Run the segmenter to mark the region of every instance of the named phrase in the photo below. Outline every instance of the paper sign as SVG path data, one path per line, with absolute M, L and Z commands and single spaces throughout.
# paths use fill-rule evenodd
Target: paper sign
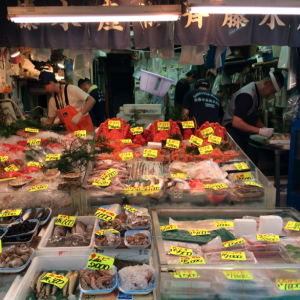
M 173 148 L 175 149 L 179 149 L 180 145 L 180 141 L 171 139 L 167 139 L 166 146 L 167 147 Z
M 0 183 L 2 181 L 12 180 L 17 178 L 16 177 L 12 177 L 10 178 L 0 179 Z
M 176 225 L 167 225 L 165 226 L 160 226 L 160 231 L 164 231 L 165 233 L 165 231 L 178 230 L 178 226 Z
M 221 182 L 219 183 L 212 184 L 212 188 L 215 190 L 218 190 L 227 188 L 229 187 L 225 184 Z
M 110 169 L 106 171 L 106 172 L 101 175 L 101 179 L 102 178 L 106 180 L 114 177 L 119 174 L 118 173 L 118 172 L 111 168 Z
M 203 141 L 202 139 L 196 136 L 192 135 L 191 136 L 189 140 L 189 142 L 197 146 L 201 147 L 201 144 L 202 146 Z
M 121 121 L 117 120 L 118 121 L 110 120 L 108 122 L 108 128 L 111 129 L 121 129 Z
M 46 184 L 42 185 L 32 186 L 29 191 L 30 192 L 41 190 L 44 190 L 48 188 L 48 184 Z
M 26 133 L 27 132 L 31 132 L 38 133 L 39 131 L 39 129 L 29 128 L 25 128 Z
M 74 134 L 74 136 L 81 138 L 85 138 L 86 136 L 86 130 L 78 130 L 80 131 L 75 131 Z
M 0 156 L 0 161 L 3 162 L 7 161 L 8 160 L 8 156 Z
M 279 235 L 269 235 L 261 234 L 257 234 L 257 240 L 261 241 L 274 242 L 280 242 L 280 238 Z
M 157 156 L 158 150 L 144 149 L 144 151 L 143 156 L 145 157 L 156 158 Z
M 127 161 L 133 159 L 133 152 L 129 152 L 125 153 L 120 153 L 119 155 L 122 159 L 123 161 Z
M 7 167 L 3 169 L 6 171 L 16 171 L 16 172 L 20 170 L 13 164 L 12 164 Z
M 158 122 L 157 125 L 157 130 L 160 131 L 166 130 L 166 131 L 170 130 L 170 122 Z
M 65 277 L 64 276 L 50 273 L 47 273 L 40 281 L 44 283 L 54 285 L 58 287 L 60 289 L 62 289 L 68 281 L 69 280 Z
M 32 140 L 27 140 L 27 146 L 36 145 L 40 145 L 41 143 L 41 139 L 30 139 Z
M 130 131 L 134 134 L 132 135 L 137 135 L 143 133 L 143 127 L 134 127 L 136 128 L 131 128 Z
M 221 258 L 225 260 L 246 260 L 246 256 L 245 252 L 236 252 L 222 251 L 221 254 Z
M 210 154 L 213 150 L 212 146 L 211 145 L 207 145 L 209 146 L 206 146 L 199 148 L 198 149 L 201 155 L 202 154 Z
M 179 260 L 180 258 L 180 263 L 183 264 L 206 264 L 204 258 L 202 257 L 180 257 Z
M 253 278 L 249 272 L 247 271 L 223 271 L 223 274 L 230 280 L 253 280 Z
M 21 214 L 22 210 L 23 209 L 12 209 L 10 210 L 2 210 L 0 216 L 0 217 L 4 217 L 19 216 Z
M 216 144 L 220 144 L 222 140 L 222 138 L 220 137 L 215 136 L 211 135 L 208 137 L 208 142 L 210 142 Z
M 179 247 L 173 246 L 171 246 L 170 249 L 170 254 L 181 256 L 192 256 L 193 252 L 193 250 L 191 249 Z
M 124 209 L 132 213 L 139 212 L 139 210 L 131 206 L 127 205 L 125 205 Z
M 203 184 L 203 187 L 206 189 L 212 189 L 213 188 L 213 184 Z
M 92 252 L 89 258 L 88 265 L 87 263 L 87 268 L 95 270 L 108 270 L 112 268 L 114 263 L 114 261 L 115 259 L 110 257 L 99 254 Z
M 246 185 L 253 186 L 261 187 L 263 186 L 254 182 L 245 182 Z
M 247 169 L 245 170 L 249 169 L 248 165 L 246 163 L 242 162 L 240 163 L 234 163 L 234 165 L 237 169 L 238 170 L 244 170 Z
M 99 179 L 95 179 L 93 183 L 92 184 L 92 185 L 103 186 L 110 186 L 108 185 L 112 182 L 109 180 Z
M 214 221 L 214 223 L 215 227 L 222 228 L 230 227 L 234 227 L 234 226 L 233 222 L 227 221 Z
M 195 128 L 194 121 L 182 121 L 181 124 L 182 124 L 182 128 L 184 129 L 191 128 Z
M 142 195 L 147 195 L 159 192 L 160 190 L 159 184 L 155 184 L 155 185 L 146 186 L 142 188 Z
M 28 163 L 27 166 L 34 166 L 40 168 L 44 167 L 43 166 L 43 164 L 42 163 L 34 162 L 32 162 L 32 161 Z
M 53 161 L 60 160 L 60 154 L 47 154 L 46 157 L 46 159 L 44 160 L 49 161 Z
M 171 272 L 171 273 L 174 277 L 175 278 L 200 278 L 200 276 L 196 271 L 192 270 L 190 271 L 181 271 Z
M 122 139 L 121 141 L 123 144 L 127 144 L 132 143 L 132 140 L 130 139 Z
M 115 219 L 116 215 L 116 214 L 112 212 L 107 210 L 100 207 L 99 209 L 98 207 L 98 209 L 94 215 L 97 217 L 106 221 L 111 221 Z
M 188 231 L 192 236 L 205 235 L 210 235 L 210 232 L 204 229 L 198 229 L 194 230 L 188 230 Z
M 130 187 L 124 188 L 124 191 L 125 195 L 129 195 L 135 193 L 143 191 L 141 190 L 143 189 L 139 186 L 137 187 Z
M 171 177 L 174 178 L 181 178 L 186 179 L 186 174 L 184 173 L 179 173 L 175 174 L 171 174 Z
M 71 216 L 63 215 L 59 214 L 57 217 L 56 222 L 55 220 L 55 225 L 59 225 L 69 227 L 73 227 L 75 223 L 76 219 L 76 217 L 75 216 Z
M 235 240 L 224 242 L 222 242 L 222 245 L 225 247 L 230 247 L 242 244 L 246 242 L 244 239 L 240 238 Z
M 209 127 L 205 129 L 200 131 L 203 138 L 206 138 L 213 134 L 214 134 L 214 130 L 210 127 Z
M 235 176 L 235 180 L 252 180 L 253 178 L 251 172 L 247 172 L 243 173 L 240 174 L 236 175 Z
M 94 233 L 97 235 L 105 235 L 106 230 L 107 231 L 111 231 L 113 233 L 118 233 L 120 232 L 114 229 L 107 229 L 105 230 L 99 230 Z
M 298 231 L 300 230 L 300 222 L 297 222 L 289 221 L 286 226 L 285 229 L 291 230 Z
M 276 283 L 277 283 L 279 289 L 284 291 L 289 290 L 293 291 L 298 290 L 300 290 L 300 280 L 294 279 L 276 279 Z

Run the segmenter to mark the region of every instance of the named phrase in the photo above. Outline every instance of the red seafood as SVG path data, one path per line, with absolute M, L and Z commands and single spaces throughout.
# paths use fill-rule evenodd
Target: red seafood
M 20 172 L 12 171 L 8 171 L 2 174 L 0 174 L 0 179 L 12 178 L 16 177 L 20 177 L 22 176 L 28 179 L 29 179 L 33 178 L 29 176 L 26 176 Z
M 25 149 L 26 148 L 16 145 L 14 145 L 6 143 L 2 143 L 1 145 L 6 148 L 7 148 L 7 151 L 12 152 L 24 151 Z M 0 155 L 2 155 L 1 152 Z
M 170 125 L 170 129 L 168 130 L 166 130 L 158 131 L 158 122 L 163 122 L 163 120 L 161 118 L 160 120 L 156 120 L 153 124 L 152 123 L 149 129 L 151 133 L 152 140 L 155 142 L 160 142 L 165 140 L 169 138 L 171 135 L 178 134 L 181 136 L 181 132 L 179 127 L 177 123 L 175 121 L 169 120 Z
M 103 123 L 100 126 L 98 130 L 96 140 L 99 140 L 99 138 L 102 131 L 104 138 L 109 138 L 113 140 L 120 139 L 126 139 L 127 135 L 130 130 L 130 125 L 126 124 L 126 121 L 124 120 L 119 117 L 116 118 L 108 119 Z M 109 129 L 108 122 L 111 121 L 120 121 L 121 124 L 121 128 L 119 129 Z
M 196 126 L 194 135 L 206 141 L 207 139 L 208 138 L 204 139 L 201 133 L 201 131 L 210 127 L 214 130 L 214 136 L 217 136 L 222 138 L 222 141 L 227 141 L 227 132 L 225 127 L 223 127 L 218 123 L 209 123 L 208 121 L 204 123 L 200 128 L 197 127 Z
M 38 167 L 32 166 L 26 166 L 23 171 L 19 172 L 25 174 L 26 174 L 34 172 L 39 172 L 42 170 Z
M 205 192 L 205 190 L 203 186 L 203 182 L 202 182 L 198 179 L 194 179 L 196 180 L 189 181 L 189 183 L 191 187 L 191 189 L 189 191 L 190 195 L 191 194 L 202 192 Z

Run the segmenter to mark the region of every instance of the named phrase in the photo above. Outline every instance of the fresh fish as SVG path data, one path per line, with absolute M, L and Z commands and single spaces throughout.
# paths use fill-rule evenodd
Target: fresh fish
M 43 214 L 40 218 L 39 221 L 41 221 L 41 222 L 47 219 L 47 218 L 50 213 L 50 208 L 49 210 L 48 208 L 44 210 Z
M 53 284 L 52 294 L 50 295 L 54 296 L 56 293 L 58 289 L 58 287 L 54 285 Z M 64 273 L 60 273 L 59 276 L 65 276 Z
M 33 278 L 31 282 L 30 289 L 31 287 L 32 292 L 35 292 L 36 290 L 36 286 L 37 280 L 41 274 L 41 270 L 40 272 L 36 273 Z
M 69 288 L 68 293 L 69 295 L 73 295 L 78 285 L 79 281 L 79 272 L 77 271 L 75 271 L 71 276 L 69 280 Z
M 67 231 L 68 231 L 66 227 L 64 226 L 57 226 L 54 228 L 53 235 L 54 236 L 66 236 Z
M 42 163 L 45 165 L 46 165 L 46 160 L 45 162 L 46 156 L 47 155 L 34 150 L 24 150 L 23 152 L 28 156 L 32 158 L 34 161 Z
M 73 273 L 72 271 L 69 271 L 66 275 L 65 277 L 68 279 L 68 281 L 63 288 L 63 297 L 67 297 L 68 288 L 69 284 L 69 280 L 70 278 Z
M 41 292 L 44 285 L 45 284 L 41 282 L 41 279 L 49 272 L 43 272 L 38 278 L 36 284 L 37 295 L 39 295 Z
M 46 292 L 46 288 L 45 285 L 44 285 L 41 290 L 41 292 L 37 294 L 37 298 L 40 299 L 44 298 L 45 292 Z
M 37 212 L 34 217 L 34 219 L 38 219 L 39 220 L 42 216 L 45 210 L 45 208 L 43 208 Z
M 39 152 L 45 155 L 49 154 L 53 154 L 55 153 L 48 148 L 44 146 L 40 145 L 30 145 L 32 146 L 27 146 L 31 149 L 37 152 Z
M 52 286 L 53 286 L 55 285 L 47 284 L 46 285 L 46 295 L 45 295 L 47 299 L 51 297 L 51 290 Z M 56 274 L 58 273 L 54 270 L 53 269 L 52 274 Z
M 79 221 L 78 223 L 77 221 L 76 228 L 76 233 L 78 233 L 82 235 L 86 233 L 87 227 L 86 225 Z

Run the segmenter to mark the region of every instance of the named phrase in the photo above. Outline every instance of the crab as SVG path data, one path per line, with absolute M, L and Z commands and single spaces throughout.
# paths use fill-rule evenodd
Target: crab
M 181 135 L 181 133 L 180 129 L 178 125 L 175 121 L 169 120 L 170 125 L 170 129 L 168 130 L 166 130 L 158 131 L 158 127 L 157 123 L 159 122 L 163 122 L 163 120 L 161 118 L 160 120 L 156 120 L 153 124 L 152 123 L 149 129 L 151 131 L 151 135 L 153 142 L 160 142 L 164 141 L 170 137 L 172 135 L 177 134 Z
M 192 162 L 190 161 L 193 161 L 193 156 L 190 154 L 186 153 L 186 148 L 189 146 L 186 144 L 182 144 L 179 149 L 175 150 L 172 151 L 170 157 L 171 161 Z
M 227 132 L 225 127 L 223 127 L 218 123 L 210 123 L 207 121 L 199 128 L 195 128 L 195 133 L 194 135 L 204 140 L 205 142 L 207 139 L 207 137 L 205 138 L 202 136 L 201 131 L 207 128 L 211 127 L 214 131 L 214 136 L 217 136 L 222 138 L 222 141 L 227 141 Z
M 97 133 L 97 137 L 96 140 L 99 140 L 99 138 L 102 131 L 104 137 L 108 139 L 116 140 L 117 139 L 126 139 L 127 136 L 129 131 L 130 131 L 130 125 L 126 124 L 126 121 L 124 120 L 119 117 L 116 118 L 108 119 L 103 123 L 100 126 Z M 121 125 L 121 128 L 119 129 L 109 129 L 108 122 L 111 121 L 120 121 Z

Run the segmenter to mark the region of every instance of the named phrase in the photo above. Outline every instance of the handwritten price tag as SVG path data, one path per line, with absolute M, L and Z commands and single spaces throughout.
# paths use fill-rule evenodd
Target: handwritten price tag
M 16 171 L 16 172 L 20 170 L 13 164 L 12 164 L 7 167 L 3 169 L 6 171 Z
M 107 210 L 100 207 L 97 211 L 96 210 L 95 216 L 106 221 L 111 221 L 115 219 L 116 215 L 116 214 L 112 212 Z
M 169 130 L 170 130 L 170 122 L 159 122 L 158 121 L 157 126 L 158 131 Z
M 23 209 L 13 209 L 9 210 L 2 210 L 2 213 L 1 211 L 0 217 L 4 217 L 19 216 L 21 214 L 22 210 Z
M 123 144 L 127 144 L 132 143 L 132 140 L 130 139 L 122 139 L 121 141 Z
M 132 213 L 139 212 L 139 210 L 135 208 L 128 205 L 125 205 L 124 209 Z
M 246 260 L 246 256 L 245 252 L 236 252 L 222 251 L 221 254 L 221 258 L 225 260 Z
M 55 225 L 59 225 L 69 227 L 73 227 L 75 223 L 76 219 L 76 217 L 75 216 L 71 216 L 63 215 L 59 214 L 55 222 Z
M 12 177 L 10 178 L 0 179 L 0 182 L 10 180 L 16 179 L 16 177 Z
M 214 130 L 210 127 L 209 127 L 205 129 L 200 131 L 203 138 L 205 138 L 209 137 L 209 136 L 214 134 Z
M 39 129 L 29 128 L 25 128 L 26 133 L 27 132 L 31 132 L 38 133 L 39 131 Z
M 263 186 L 254 182 L 245 182 L 245 184 L 251 186 L 261 187 Z
M 185 129 L 191 128 L 195 128 L 194 121 L 184 121 L 180 124 L 182 124 L 182 128 Z
M 145 149 L 144 148 L 143 156 L 145 157 L 156 158 L 157 156 L 158 151 L 157 150 Z
M 27 146 L 36 145 L 40 145 L 41 143 L 41 139 L 30 139 L 32 140 L 27 140 Z
M 208 137 L 208 142 L 210 142 L 216 144 L 220 144 L 222 140 L 222 138 L 220 137 L 215 136 L 211 135 Z
M 166 146 L 167 147 L 173 148 L 175 149 L 179 149 L 180 145 L 180 141 L 171 139 L 167 139 Z
M 284 291 L 289 290 L 293 291 L 298 290 L 300 290 L 300 280 L 292 279 L 276 279 L 276 282 L 279 289 Z
M 134 127 L 136 128 L 131 128 L 130 130 L 133 134 L 134 135 L 140 134 L 143 133 L 143 127 Z
M 269 235 L 261 234 L 257 234 L 257 240 L 261 241 L 274 242 L 280 242 L 280 238 L 279 235 Z
M 215 227 L 219 228 L 223 228 L 234 227 L 234 226 L 233 222 L 225 221 L 214 221 L 214 223 Z
M 181 271 L 171 272 L 171 273 L 174 277 L 175 278 L 200 278 L 200 276 L 196 271 L 192 270 L 190 271 Z
M 32 192 L 40 190 L 44 190 L 48 188 L 48 184 L 46 184 L 42 185 L 32 186 L 29 191 L 30 192 Z
M 167 225 L 165 226 L 160 226 L 160 231 L 164 231 L 163 232 L 167 231 L 178 230 L 178 226 L 176 225 Z
M 120 232 L 114 229 L 107 229 L 105 230 L 99 230 L 94 233 L 97 235 L 105 235 L 106 230 L 107 231 L 111 231 L 113 233 L 118 233 Z
M 160 190 L 159 184 L 155 184 L 155 185 L 146 186 L 142 188 L 142 195 L 147 195 L 159 192 Z
M 246 163 L 242 162 L 240 163 L 234 163 L 234 165 L 237 169 L 238 170 L 245 170 L 249 169 L 248 165 Z
M 289 221 L 286 226 L 285 229 L 291 230 L 298 231 L 300 230 L 300 222 L 297 222 Z
M 118 172 L 111 168 L 110 169 L 106 171 L 106 172 L 101 175 L 101 179 L 102 178 L 106 180 L 110 178 L 112 178 L 116 176 L 117 174 L 118 176 Z
M 171 174 L 171 177 L 174 178 L 181 178 L 186 179 L 186 177 L 187 177 L 185 173 L 178 173 L 176 174 Z
M 74 136 L 81 138 L 85 138 L 86 136 L 86 130 L 78 130 L 80 131 L 75 131 L 74 134 Z
M 243 173 L 240 174 L 236 175 L 235 176 L 235 180 L 252 180 L 253 178 L 251 172 L 247 172 Z
M 62 289 L 68 281 L 69 280 L 65 277 L 61 275 L 51 274 L 53 273 L 47 273 L 40 281 L 44 283 L 54 285 L 58 287 L 60 289 Z
M 30 162 L 26 165 L 29 166 L 36 166 L 34 167 L 42 168 L 43 166 L 43 164 L 42 163 L 34 162 Z
M 44 160 L 49 161 L 53 161 L 60 160 L 60 154 L 47 154 L 46 157 L 46 159 Z
M 200 138 L 193 135 L 192 134 L 189 140 L 189 142 L 197 146 L 201 147 L 201 146 L 203 142 L 204 141 Z
M 0 161 L 3 162 L 7 161 L 8 160 L 8 156 L 0 156 Z
M 253 278 L 249 272 L 247 271 L 223 271 L 223 274 L 230 280 L 253 280 Z
M 204 229 L 198 229 L 194 230 L 188 230 L 188 231 L 192 236 L 205 235 L 210 235 L 210 232 Z
M 119 155 L 123 161 L 127 161 L 133 159 L 133 152 L 128 152 L 126 153 L 120 153 Z
M 179 247 L 173 246 L 171 246 L 170 249 L 170 254 L 181 256 L 192 256 L 193 252 L 193 250 L 191 249 Z
M 235 240 L 224 242 L 222 242 L 222 245 L 225 247 L 230 247 L 242 244 L 246 242 L 244 239 L 240 238 Z
M 119 121 L 109 120 L 108 123 L 108 128 L 111 129 L 120 129 L 121 127 L 121 121 L 117 120 Z
M 210 154 L 213 150 L 212 146 L 211 145 L 207 145 L 209 146 L 206 146 L 199 148 L 198 149 L 201 155 L 202 154 Z
M 180 257 L 179 260 L 180 258 L 180 263 L 183 264 L 206 264 L 206 263 L 203 257 Z
M 212 184 L 212 188 L 215 190 L 225 189 L 229 187 L 225 184 L 221 182 L 219 183 Z
M 206 189 L 212 189 L 213 188 L 213 184 L 203 184 L 203 187 Z
M 95 179 L 93 183 L 92 184 L 92 185 L 103 186 L 110 186 L 108 185 L 112 182 L 109 180 L 99 179 Z
M 116 259 L 106 256 L 102 255 L 92 252 L 89 258 L 88 265 L 87 263 L 87 268 L 95 270 L 109 270 L 113 267 L 114 261 Z
M 129 195 L 135 193 L 143 191 L 141 190 L 143 189 L 139 186 L 137 187 L 130 187 L 124 188 L 124 191 L 125 195 Z

